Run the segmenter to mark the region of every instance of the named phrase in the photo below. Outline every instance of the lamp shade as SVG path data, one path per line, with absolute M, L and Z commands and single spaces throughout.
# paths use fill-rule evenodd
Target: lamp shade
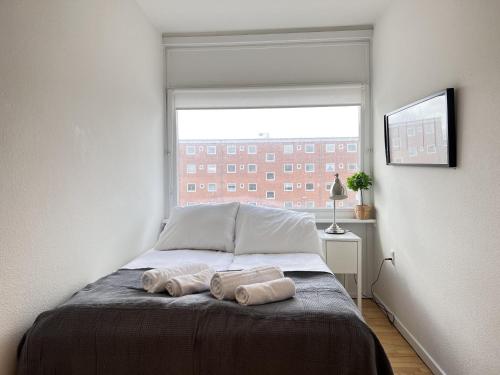
M 339 173 L 335 174 L 335 180 L 330 189 L 330 199 L 335 201 L 336 200 L 341 200 L 346 199 L 348 198 L 347 194 L 347 190 L 346 188 L 341 182 L 338 176 L 340 176 L 337 174 Z

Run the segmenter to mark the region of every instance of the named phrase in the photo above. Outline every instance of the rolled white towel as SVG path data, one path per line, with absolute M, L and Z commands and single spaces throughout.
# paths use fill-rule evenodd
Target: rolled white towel
M 283 272 L 278 267 L 270 266 L 266 266 L 262 267 L 258 267 L 243 271 L 221 272 L 215 273 L 211 280 L 210 289 L 212 295 L 218 299 L 222 299 L 235 300 L 235 290 L 238 286 L 251 284 L 278 279 L 284 277 Z
M 265 282 L 246 285 L 242 285 L 236 288 L 235 295 L 237 302 L 243 305 L 257 305 L 280 301 L 294 297 L 296 289 L 293 280 L 289 278 L 282 278 Z
M 209 268 L 208 264 L 196 263 L 186 263 L 175 267 L 167 268 L 155 269 L 149 270 L 143 273 L 141 281 L 145 290 L 150 293 L 156 293 L 165 290 L 165 286 L 168 280 L 174 277 L 187 274 L 194 274 Z
M 167 281 L 165 288 L 170 295 L 176 297 L 182 296 L 184 295 L 202 292 L 210 289 L 210 281 L 212 277 L 215 272 L 212 268 L 209 268 L 194 274 L 190 274 L 178 276 L 174 277 Z

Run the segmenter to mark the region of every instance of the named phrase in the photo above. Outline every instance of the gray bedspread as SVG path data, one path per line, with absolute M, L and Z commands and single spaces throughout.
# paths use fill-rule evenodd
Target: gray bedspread
M 120 270 L 85 287 L 61 306 L 41 314 L 25 335 L 19 347 L 18 375 L 88 375 L 139 374 L 144 375 L 205 374 L 220 375 L 343 374 L 393 374 L 384 351 L 376 337 L 363 321 L 353 302 L 333 275 L 314 272 L 290 272 L 286 274 L 296 282 L 297 293 L 294 298 L 281 302 L 258 306 L 245 307 L 229 301 L 218 301 L 206 293 L 174 298 L 164 294 L 149 294 L 141 289 L 140 278 L 143 270 Z

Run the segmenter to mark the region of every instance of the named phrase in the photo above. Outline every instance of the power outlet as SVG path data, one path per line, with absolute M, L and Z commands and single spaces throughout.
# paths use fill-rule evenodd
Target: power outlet
M 392 258 L 391 262 L 394 267 L 395 265 L 395 250 L 392 249 L 390 252 L 390 257 Z

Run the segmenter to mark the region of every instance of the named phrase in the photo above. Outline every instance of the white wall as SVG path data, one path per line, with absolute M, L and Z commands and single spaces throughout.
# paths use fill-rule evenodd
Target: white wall
M 151 27 L 134 1 L 130 0 L 30 1 L 1 1 L 0 8 L 0 282 L 0 374 L 14 373 L 16 347 L 21 336 L 40 312 L 55 306 L 87 283 L 115 269 L 153 243 L 163 214 L 162 149 L 164 107 L 162 47 L 160 34 Z
M 397 0 L 376 23 L 373 50 L 374 150 L 375 198 L 378 214 L 379 259 L 392 248 L 396 249 L 396 267 L 387 264 L 376 292 L 441 368 L 448 374 L 498 374 L 500 370 L 499 340 L 500 334 L 500 236 L 499 195 L 500 177 L 498 164 L 500 160 L 500 22 L 500 1 Z M 386 166 L 384 153 L 383 114 L 446 87 L 455 87 L 458 123 L 458 169 Z

